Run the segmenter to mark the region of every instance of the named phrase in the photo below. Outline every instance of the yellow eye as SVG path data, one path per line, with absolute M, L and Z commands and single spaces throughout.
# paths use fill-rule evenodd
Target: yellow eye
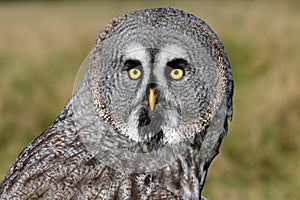
M 128 73 L 129 73 L 129 76 L 130 78 L 135 80 L 139 78 L 142 74 L 141 70 L 137 68 L 133 68 L 131 69 L 130 69 Z
M 179 68 L 175 69 L 172 69 L 170 73 L 170 75 L 174 80 L 178 80 L 182 78 L 184 74 L 184 71 L 181 69 L 177 69 Z

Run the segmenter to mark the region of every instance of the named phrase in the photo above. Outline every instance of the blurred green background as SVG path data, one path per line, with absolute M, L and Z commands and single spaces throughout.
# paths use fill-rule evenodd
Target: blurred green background
M 153 7 L 176 7 L 192 13 L 206 21 L 219 36 L 228 52 L 235 79 L 234 112 L 233 120 L 230 124 L 229 133 L 223 142 L 220 152 L 210 168 L 204 193 L 209 199 L 300 199 L 300 85 L 300 1 L 240 1 L 236 0 L 226 1 L 211 0 L 203 1 L 160 1 L 156 0 L 146 1 L 115 1 L 66 1 L 0 2 L 0 179 L 2 179 L 17 156 L 25 146 L 51 124 L 72 95 L 73 86 L 77 71 L 81 63 L 90 50 L 99 31 L 114 17 L 124 12 Z

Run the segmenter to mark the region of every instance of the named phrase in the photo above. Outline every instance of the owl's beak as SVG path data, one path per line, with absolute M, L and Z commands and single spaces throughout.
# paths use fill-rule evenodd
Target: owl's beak
M 149 105 L 152 112 L 154 109 L 155 104 L 157 99 L 157 95 L 158 96 L 154 88 L 150 88 L 149 91 L 149 98 L 148 96 L 149 100 Z

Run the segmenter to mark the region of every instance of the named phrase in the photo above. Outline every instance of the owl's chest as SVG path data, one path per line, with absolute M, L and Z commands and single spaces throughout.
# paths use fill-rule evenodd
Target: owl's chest
M 104 185 L 102 185 L 102 189 L 105 190 L 105 199 L 174 199 L 200 199 L 201 197 L 200 193 L 199 172 L 199 168 L 192 162 L 187 159 L 191 158 L 180 158 L 175 162 L 169 166 L 157 171 L 149 173 L 134 173 L 126 175 L 121 173 L 109 173 L 114 176 L 107 177 L 108 182 Z

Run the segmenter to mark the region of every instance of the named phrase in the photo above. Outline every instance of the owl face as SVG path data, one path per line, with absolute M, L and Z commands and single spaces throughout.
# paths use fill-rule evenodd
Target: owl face
M 156 9 L 144 10 L 122 15 L 111 21 L 99 35 L 92 51 L 88 70 L 82 83 L 75 95 L 72 105 L 75 111 L 81 110 L 73 113 L 80 140 L 90 153 L 107 166 L 114 166 L 114 169 L 125 172 L 149 172 L 164 168 L 175 162 L 179 157 L 183 157 L 188 152 L 200 152 L 204 155 L 211 155 L 205 150 L 216 147 L 210 144 L 212 140 L 218 144 L 219 138 L 223 136 L 227 128 L 227 119 L 231 117 L 232 110 L 231 103 L 233 84 L 231 72 L 227 56 L 220 41 L 211 29 L 201 20 L 182 11 L 168 8 L 164 9 Z M 210 148 L 201 149 L 203 145 Z
M 149 26 L 115 34 L 105 40 L 99 53 L 101 58 L 98 66 L 99 72 L 98 86 L 100 96 L 108 110 L 112 119 L 122 126 L 121 133 L 136 142 L 149 145 L 151 148 L 166 144 L 170 144 L 185 140 L 192 139 L 195 132 L 200 131 L 203 126 L 203 122 L 202 118 L 208 113 L 208 109 L 213 102 L 217 88 L 219 77 L 213 74 L 217 74 L 217 62 L 209 45 L 200 43 L 197 39 L 184 34 L 180 32 L 163 27 L 159 28 Z

